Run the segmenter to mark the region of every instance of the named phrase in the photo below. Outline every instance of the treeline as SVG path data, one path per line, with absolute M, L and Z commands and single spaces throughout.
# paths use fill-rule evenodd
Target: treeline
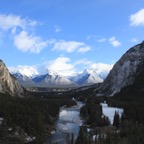
M 77 144 L 83 143 L 84 144 L 136 144 L 143 144 L 144 142 L 144 114 L 143 116 L 144 110 L 144 101 L 143 92 L 139 93 L 136 93 L 131 90 L 131 94 L 130 92 L 126 90 L 116 96 L 112 97 L 92 97 L 92 96 L 88 99 L 87 100 L 86 104 L 81 110 L 81 116 L 85 118 L 86 122 L 85 124 L 87 124 L 86 126 L 81 127 L 77 141 Z M 101 117 L 102 111 L 98 103 L 103 102 L 106 100 L 109 106 L 122 108 L 125 110 L 124 111 L 121 117 L 120 117 L 118 113 L 115 113 L 114 117 L 114 121 L 112 125 L 109 125 L 109 120 L 103 119 L 105 117 Z M 92 128 L 89 132 L 87 126 L 87 125 L 91 128 Z
M 21 136 L 23 135 L 19 133 L 27 133 L 28 135 L 36 138 L 35 143 L 39 143 L 37 144 L 43 143 L 44 140 L 45 142 L 45 137 L 47 138 L 51 131 L 52 130 L 55 118 L 57 118 L 59 113 L 59 108 L 64 105 L 69 106 L 73 105 L 76 103 L 69 98 L 59 97 L 52 98 L 46 97 L 45 98 L 37 96 L 41 94 L 36 92 L 34 96 L 28 97 L 23 98 L 13 97 L 1 93 L 0 96 L 0 117 L 4 118 L 2 125 L 0 125 L 0 140 L 4 139 L 3 140 L 4 144 L 5 144 L 11 141 L 11 137 L 14 137 L 15 134 L 12 135 L 12 131 L 14 133 L 18 131 L 19 135 L 19 139 L 24 136 Z M 11 135 L 8 130 L 10 128 L 12 128 L 12 130 Z
M 105 126 L 110 124 L 110 122 L 108 118 L 109 117 L 103 116 L 102 110 L 102 106 L 100 105 L 100 101 L 97 100 L 93 97 L 92 97 L 88 99 L 86 103 L 80 110 L 80 116 L 84 118 L 85 122 L 86 125 L 90 125 L 92 127 L 101 126 Z

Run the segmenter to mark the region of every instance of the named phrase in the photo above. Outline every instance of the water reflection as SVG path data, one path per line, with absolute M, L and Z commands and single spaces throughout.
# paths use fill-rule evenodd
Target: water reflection
M 76 139 L 79 131 L 79 126 L 82 125 L 82 121 L 79 115 L 80 111 L 80 107 L 81 108 L 83 104 L 79 102 L 77 102 L 77 106 L 75 106 L 68 108 L 61 108 L 59 115 L 59 119 L 56 121 L 55 125 L 56 131 L 50 138 L 48 142 L 48 144 L 53 143 L 65 144 L 66 137 L 69 132 L 70 136 L 73 132 L 74 135 L 74 139 Z

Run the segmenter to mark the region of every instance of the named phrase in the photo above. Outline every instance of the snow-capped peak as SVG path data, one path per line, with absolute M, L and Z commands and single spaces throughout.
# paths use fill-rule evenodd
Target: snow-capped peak
M 96 71 L 93 69 L 85 69 L 85 70 L 79 73 L 78 75 L 71 78 L 72 81 L 81 85 L 88 85 L 96 83 L 103 82 L 103 80 L 97 72 L 98 71 Z
M 54 76 L 58 75 L 58 73 L 52 70 L 48 69 L 47 68 L 47 73 L 50 75 Z
M 15 73 L 19 73 L 28 77 L 33 77 L 37 75 L 39 75 L 39 73 L 35 67 L 31 66 L 18 66 L 17 68 L 11 67 L 9 67 L 9 69 L 10 73 L 15 74 Z

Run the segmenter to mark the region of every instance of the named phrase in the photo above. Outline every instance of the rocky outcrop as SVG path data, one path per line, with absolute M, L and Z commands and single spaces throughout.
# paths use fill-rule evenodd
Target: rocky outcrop
M 13 96 L 23 96 L 24 92 L 24 90 L 22 86 L 20 85 L 16 79 L 16 78 L 13 77 L 9 72 L 6 66 L 3 62 L 4 61 L 0 60 L 0 92 L 3 93 L 7 93 Z
M 133 84 L 136 78 L 140 73 L 142 64 L 143 66 L 144 58 L 144 42 L 142 42 L 142 43 L 135 46 L 129 49 L 120 59 L 114 66 L 112 70 L 111 70 L 109 74 L 102 84 L 96 91 L 96 95 L 114 96 L 116 94 L 121 91 L 121 89 L 127 86 L 129 86 Z

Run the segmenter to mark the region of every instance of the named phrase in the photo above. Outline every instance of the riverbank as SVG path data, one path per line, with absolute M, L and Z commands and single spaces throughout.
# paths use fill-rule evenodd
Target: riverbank
M 67 108 L 63 107 L 60 109 L 59 118 L 56 120 L 55 125 L 55 131 L 52 132 L 54 133 L 50 136 L 48 141 L 47 144 L 54 143 L 65 144 L 67 140 L 67 139 L 71 139 L 72 135 L 75 137 L 73 137 L 75 141 L 78 135 L 79 129 L 79 128 L 83 123 L 82 119 L 80 117 L 80 109 L 84 104 L 80 102 L 77 102 L 77 105 Z

